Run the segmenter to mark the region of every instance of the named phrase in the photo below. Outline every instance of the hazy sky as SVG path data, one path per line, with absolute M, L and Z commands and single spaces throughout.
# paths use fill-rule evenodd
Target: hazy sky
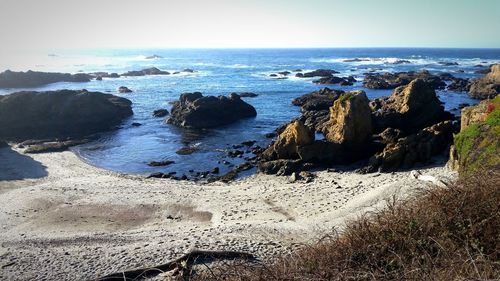
M 500 0 L 177 0 L 78 0 L 0 0 L 0 49 L 85 48 L 118 47 L 123 48 L 146 47 L 384 47 L 500 47 Z

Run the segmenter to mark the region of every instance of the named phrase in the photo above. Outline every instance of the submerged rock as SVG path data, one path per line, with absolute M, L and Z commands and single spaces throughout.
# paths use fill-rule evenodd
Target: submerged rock
M 216 96 L 204 96 L 198 92 L 181 94 L 179 101 L 174 104 L 172 108 L 170 117 L 167 122 L 174 125 L 187 128 L 209 128 L 229 124 L 243 118 L 255 117 L 257 113 L 254 107 L 244 101 L 236 94 L 232 94 L 228 97 L 224 96 L 214 97 Z
M 164 117 L 168 115 L 169 113 L 167 109 L 158 109 L 153 112 L 153 116 L 156 117 Z
M 484 99 L 493 98 L 500 93 L 500 64 L 495 64 L 490 67 L 490 71 L 483 77 L 472 81 L 470 87 L 469 94 L 472 98 L 479 99 Z
M 175 163 L 175 161 L 169 160 L 164 160 L 160 161 L 152 161 L 147 164 L 148 166 L 157 167 L 161 166 L 165 166 Z
M 116 90 L 120 93 L 130 93 L 133 91 L 128 88 L 124 86 L 121 86 Z
M 0 74 L 0 88 L 26 88 L 37 87 L 53 83 L 60 82 L 88 82 L 93 78 L 90 74 L 77 73 L 79 74 L 60 73 L 44 72 L 32 71 L 30 70 L 26 72 L 17 72 L 6 70 Z
M 19 92 L 4 96 L 0 96 L 0 138 L 18 140 L 52 138 L 80 137 L 111 129 L 118 125 L 127 117 L 133 114 L 130 100 L 112 95 L 95 92 L 68 90 L 58 90 L 60 91 L 36 92 Z

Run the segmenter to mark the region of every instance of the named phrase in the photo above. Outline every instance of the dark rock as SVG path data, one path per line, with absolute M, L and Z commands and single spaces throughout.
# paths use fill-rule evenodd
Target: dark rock
M 131 124 L 131 126 L 136 127 L 142 126 L 142 124 L 137 122 L 135 122 Z
M 181 127 L 192 128 L 209 128 L 229 124 L 243 118 L 255 117 L 257 113 L 254 107 L 244 101 L 237 95 L 230 95 L 229 97 L 221 96 L 217 97 L 213 96 L 208 96 L 204 97 L 201 93 L 188 93 L 180 95 L 180 100 L 173 105 L 170 117 L 167 122 Z
M 97 92 L 66 90 L 44 92 L 20 92 L 0 97 L 0 138 L 18 140 L 52 138 L 81 137 L 112 129 L 118 125 L 127 117 L 133 114 L 130 100 L 123 98 Z
M 369 59 L 365 59 L 355 58 L 353 59 L 344 59 L 343 62 L 360 62 L 369 61 Z
M 0 74 L 0 88 L 26 88 L 37 87 L 53 83 L 60 82 L 89 82 L 93 76 L 86 74 L 80 73 L 76 74 L 62 73 L 40 72 L 34 71 L 21 72 L 17 72 L 6 70 Z
M 278 72 L 278 74 L 285 76 L 289 75 L 290 74 L 292 73 L 288 71 L 281 71 L 283 72 Z
M 197 149 L 193 147 L 185 147 L 183 148 L 182 148 L 176 151 L 176 154 L 183 155 L 189 155 L 197 151 Z
M 130 93 L 133 91 L 128 88 L 124 86 L 120 86 L 118 89 L 118 92 L 121 93 Z
M 390 63 L 391 64 L 397 65 L 400 64 L 407 64 L 411 63 L 411 61 L 402 59 L 399 59 L 395 61 Z
M 190 73 L 194 73 L 195 71 L 193 69 L 185 68 L 187 69 L 183 69 L 182 72 Z
M 249 146 L 249 147 L 254 145 L 256 142 L 255 140 L 248 140 L 250 141 L 245 141 L 241 143 L 242 145 Z
M 156 167 L 161 166 L 165 166 L 175 163 L 174 161 L 168 160 L 164 160 L 160 161 L 152 161 L 147 164 L 149 166 Z
M 66 151 L 69 147 L 81 144 L 82 144 L 89 141 L 87 140 L 70 140 L 66 141 L 60 141 L 42 142 L 31 145 L 23 145 L 24 147 L 28 146 L 27 147 L 24 151 L 24 153 L 31 154 L 45 153 L 52 152 L 57 152 Z
M 411 71 L 409 72 L 389 73 L 375 74 L 369 73 L 365 75 L 363 83 L 363 87 L 374 89 L 393 89 L 397 87 L 409 84 L 412 81 L 419 78 L 422 79 L 429 84 L 435 89 L 443 89 L 446 87 L 446 83 L 438 76 L 430 74 L 427 70 L 423 70 L 419 72 L 415 72 Z
M 246 162 L 246 163 L 241 164 L 236 167 L 235 170 L 239 172 L 249 170 L 254 167 L 251 163 Z
M 164 57 L 154 54 L 153 55 L 145 57 L 145 59 L 160 59 Z
M 218 174 L 220 171 L 219 167 L 217 167 L 213 168 L 210 172 L 212 174 Z
M 452 78 L 452 83 L 447 86 L 447 90 L 449 91 L 460 92 L 468 92 L 470 88 L 470 83 L 468 79 L 456 78 Z
M 451 121 L 444 121 L 429 127 L 425 128 L 419 132 L 397 140 L 386 145 L 383 151 L 374 155 L 369 161 L 369 167 L 362 169 L 367 172 L 373 172 L 379 170 L 386 171 L 403 168 L 409 168 L 418 163 L 426 163 L 431 160 L 432 156 L 442 152 L 451 144 L 453 136 L 453 126 Z
M 455 66 L 460 65 L 456 62 L 449 62 L 445 61 L 441 61 L 437 63 L 444 66 Z
M 301 172 L 303 165 L 300 160 L 278 159 L 280 160 L 275 160 L 264 162 L 258 163 L 258 170 L 263 173 L 266 174 L 290 175 L 294 172 Z
M 241 157 L 244 153 L 244 151 L 240 150 L 235 150 L 233 151 L 229 151 L 227 154 L 228 156 L 232 158 Z
M 265 136 L 267 138 L 272 138 L 276 137 L 276 133 L 266 133 Z
M 303 75 L 297 76 L 299 73 L 297 73 L 296 77 L 306 78 L 317 77 L 328 77 L 333 75 L 334 74 L 338 73 L 337 71 L 329 69 L 317 69 L 319 70 L 310 71 L 312 72 L 301 73 Z
M 241 97 L 256 97 L 259 95 L 254 93 L 248 92 L 245 92 L 241 93 L 233 93 L 239 95 Z
M 158 118 L 167 116 L 169 113 L 167 109 L 158 109 L 153 112 L 153 116 Z
M 155 67 L 150 67 L 152 68 L 148 68 L 137 71 L 129 71 L 125 73 L 121 74 L 121 76 L 137 76 L 156 75 L 167 75 L 171 74 L 167 71 L 162 71 Z
M 329 76 L 327 77 L 323 77 L 317 80 L 314 80 L 313 83 L 318 84 L 338 84 L 344 82 L 349 82 L 344 79 L 339 77 L 333 76 Z
M 163 173 L 161 172 L 156 172 L 151 174 L 146 178 L 171 178 L 172 176 L 173 175 Z
M 273 73 L 274 74 L 270 74 L 269 77 L 278 77 L 278 75 Z
M 104 79 L 100 76 L 98 76 L 94 79 L 97 81 L 101 81 Z

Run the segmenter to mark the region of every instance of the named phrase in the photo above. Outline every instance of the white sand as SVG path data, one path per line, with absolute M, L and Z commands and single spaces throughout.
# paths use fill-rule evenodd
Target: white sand
M 287 178 L 259 174 L 229 184 L 215 183 L 207 185 L 163 179 L 147 179 L 143 177 L 118 174 L 93 167 L 83 162 L 70 152 L 26 155 L 10 148 L 1 148 L 0 156 L 0 280 L 77 280 L 90 279 L 117 271 L 163 263 L 192 248 L 248 251 L 264 258 L 291 250 L 302 243 L 311 243 L 333 228 L 342 226 L 347 219 L 382 206 L 392 196 L 402 197 L 419 188 L 426 188 L 430 184 L 416 179 L 406 172 L 361 175 L 351 172 L 319 172 L 316 181 L 309 183 L 289 183 Z M 420 169 L 422 174 L 434 176 L 447 182 L 457 176 L 440 165 L 436 167 Z

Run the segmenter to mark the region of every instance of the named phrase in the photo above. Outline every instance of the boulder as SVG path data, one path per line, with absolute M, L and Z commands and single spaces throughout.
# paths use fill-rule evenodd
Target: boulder
M 21 72 L 17 72 L 6 70 L 0 74 L 0 88 L 26 88 L 37 87 L 53 83 L 60 82 L 89 82 L 93 77 L 90 75 L 81 73 L 77 74 L 61 73 L 43 72 L 33 71 Z
M 162 71 L 155 67 L 150 67 L 152 68 L 148 68 L 137 71 L 129 71 L 125 73 L 121 74 L 121 76 L 137 76 L 156 75 L 167 75 L 171 74 L 167 71 Z
M 424 80 L 434 89 L 443 89 L 446 87 L 446 83 L 438 76 L 430 74 L 427 70 L 423 70 L 419 72 L 415 72 L 411 71 L 409 72 L 387 73 L 367 73 L 364 78 L 363 85 L 364 87 L 374 89 L 393 89 L 408 84 L 412 81 L 419 78 Z
M 282 176 L 289 175 L 295 172 L 297 173 L 301 171 L 303 167 L 303 163 L 299 160 L 281 159 L 276 160 L 268 161 L 258 163 L 257 167 L 259 172 L 266 174 L 274 174 Z
M 29 139 L 80 137 L 111 129 L 117 126 L 127 117 L 133 114 L 130 100 L 104 93 L 95 92 L 67 90 L 44 92 L 19 92 L 4 96 L 0 96 L 0 139 L 24 140 Z
M 330 110 L 330 120 L 328 121 L 326 139 L 331 142 L 341 144 L 345 144 L 351 146 L 357 146 L 366 143 L 371 137 L 373 130 L 371 112 L 369 105 L 369 101 L 364 91 L 354 91 L 352 92 L 345 93 L 336 100 Z
M 327 77 L 323 77 L 317 80 L 314 80 L 313 83 L 318 84 L 339 84 L 348 85 L 352 85 L 352 83 L 345 79 L 340 77 L 334 76 L 329 76 Z
M 251 92 L 244 92 L 242 93 L 233 93 L 231 94 L 236 94 L 240 96 L 241 97 L 256 97 L 259 95 Z
M 198 92 L 193 93 L 186 93 L 181 95 L 179 101 L 175 102 L 172 108 L 170 117 L 167 122 L 174 125 L 187 128 L 196 128 L 198 129 L 215 127 L 232 123 L 243 118 L 255 117 L 257 113 L 254 107 L 244 101 L 237 94 L 232 94 L 228 97 L 224 96 L 204 96 Z
M 298 73 L 297 72 L 296 77 L 303 78 L 322 77 L 328 77 L 333 75 L 334 74 L 338 73 L 337 71 L 329 69 L 317 69 L 319 70 L 310 71 L 312 72 Z
M 296 120 L 289 124 L 285 129 L 278 137 L 277 141 L 269 147 L 262 153 L 261 157 L 267 160 L 284 159 L 299 159 L 298 151 L 298 147 L 311 144 L 314 142 L 314 133 L 308 128 L 300 121 Z
M 124 86 L 121 86 L 116 90 L 120 93 L 130 93 L 133 91 L 128 88 Z
M 469 94 L 472 98 L 479 99 L 484 99 L 493 98 L 500 93 L 500 64 L 495 64 L 490 67 L 490 71 L 483 77 L 472 81 L 470 87 Z
M 375 132 L 380 132 L 387 128 L 392 128 L 399 129 L 406 132 L 416 132 L 427 126 L 431 125 L 450 118 L 449 114 L 445 113 L 444 109 L 440 103 L 432 86 L 422 79 L 417 79 L 405 86 L 401 86 L 395 89 L 389 97 L 378 98 L 370 102 L 374 124 Z
M 394 142 L 391 142 L 386 145 L 382 152 L 377 153 L 370 158 L 368 167 L 363 169 L 364 172 L 387 171 L 405 168 L 410 168 L 418 163 L 428 163 L 434 155 L 441 153 L 451 144 L 453 135 L 453 127 L 452 122 L 448 120 L 439 123 L 426 128 L 415 134 L 412 134 L 406 137 L 398 139 Z
M 158 118 L 167 116 L 169 113 L 167 109 L 158 109 L 153 112 L 153 116 Z

